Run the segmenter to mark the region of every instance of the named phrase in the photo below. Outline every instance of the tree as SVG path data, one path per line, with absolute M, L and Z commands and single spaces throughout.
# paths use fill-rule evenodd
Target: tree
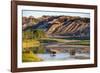
M 44 31 L 42 30 L 37 29 L 32 31 L 33 33 L 33 37 L 34 39 L 38 39 L 47 37 Z

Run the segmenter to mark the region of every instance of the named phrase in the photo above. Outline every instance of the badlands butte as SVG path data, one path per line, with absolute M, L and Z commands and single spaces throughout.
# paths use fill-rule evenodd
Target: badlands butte
M 90 18 L 84 18 L 76 16 L 62 16 L 64 15 L 60 16 L 44 16 L 46 15 L 36 18 L 32 16 L 26 17 L 22 17 L 23 23 L 22 22 L 23 30 L 24 31 L 25 31 L 31 28 L 32 29 L 40 29 L 44 31 L 47 35 L 60 36 L 58 37 L 63 36 L 71 36 L 78 37 L 82 36 L 80 37 L 85 37 L 89 38 L 90 36 Z

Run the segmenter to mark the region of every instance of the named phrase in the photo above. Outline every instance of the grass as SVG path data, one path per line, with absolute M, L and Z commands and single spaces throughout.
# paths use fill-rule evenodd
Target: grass
M 23 40 L 23 45 L 22 43 L 23 48 L 27 48 L 36 47 L 40 46 L 40 42 L 37 40 L 32 39 L 30 40 Z
M 37 54 L 43 53 L 41 54 L 45 53 L 45 49 L 44 46 L 41 46 L 37 47 L 33 47 L 29 49 L 34 53 L 39 53 Z
M 67 41 L 65 39 L 61 39 L 51 38 L 41 38 L 41 40 L 45 41 L 56 42 L 62 42 L 63 43 Z
M 68 42 L 67 44 L 72 45 L 90 45 L 90 40 L 79 40 L 81 41 L 72 42 Z
M 62 39 L 48 38 L 42 38 L 41 40 L 47 43 L 50 42 L 58 42 L 65 43 L 69 45 L 90 45 L 90 40 L 78 40 L 74 41 L 70 40 Z
M 23 52 L 22 55 L 22 62 L 37 62 L 44 61 L 36 55 L 31 52 L 33 51 L 31 51 L 28 53 Z

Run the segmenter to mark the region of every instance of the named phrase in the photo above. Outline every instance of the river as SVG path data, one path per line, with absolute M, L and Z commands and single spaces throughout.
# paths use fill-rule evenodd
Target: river
M 49 50 L 49 52 L 45 51 L 47 52 L 42 54 L 38 54 L 36 55 L 44 60 L 42 61 L 49 61 L 58 60 L 56 61 L 61 60 L 72 60 L 79 59 L 79 60 L 83 59 L 81 60 L 85 59 L 89 59 L 90 57 L 90 52 L 89 54 L 90 48 L 89 50 L 90 47 L 89 46 L 81 45 L 67 45 L 66 43 L 54 42 L 51 42 L 47 43 L 42 43 L 43 46 L 45 46 L 45 50 Z M 73 49 L 75 50 L 75 54 L 73 55 L 70 54 L 70 50 Z M 66 42 L 74 42 L 79 40 L 66 40 Z M 54 53 L 53 55 L 52 51 L 56 51 L 55 55 Z
M 43 59 L 45 61 L 51 61 L 58 60 L 56 61 L 61 60 L 72 60 L 79 59 L 79 60 L 83 59 L 81 60 L 85 59 L 89 59 L 89 54 L 81 54 L 75 53 L 77 54 L 73 56 L 68 53 L 57 53 L 57 55 L 56 53 L 54 57 L 52 54 L 37 54 L 38 56 L 39 57 Z

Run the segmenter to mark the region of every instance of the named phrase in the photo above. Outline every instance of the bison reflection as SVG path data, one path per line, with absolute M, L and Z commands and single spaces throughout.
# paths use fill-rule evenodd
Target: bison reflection
M 58 52 L 57 50 L 50 49 L 46 49 L 46 52 L 50 54 L 50 56 L 55 57 Z
M 61 51 L 53 49 L 46 49 L 46 53 L 48 53 L 52 56 L 54 56 L 52 57 L 56 56 L 57 53 L 61 53 Z M 65 52 L 69 52 L 70 55 L 75 55 L 76 53 L 75 49 L 71 49 L 68 51 Z
M 45 50 L 48 52 L 46 53 L 49 53 L 52 57 L 56 56 L 57 52 L 58 53 L 60 52 L 58 50 L 50 49 Z M 69 54 L 71 55 L 75 55 L 76 53 L 75 49 L 70 49 Z M 67 51 L 66 50 L 66 52 L 67 52 Z

